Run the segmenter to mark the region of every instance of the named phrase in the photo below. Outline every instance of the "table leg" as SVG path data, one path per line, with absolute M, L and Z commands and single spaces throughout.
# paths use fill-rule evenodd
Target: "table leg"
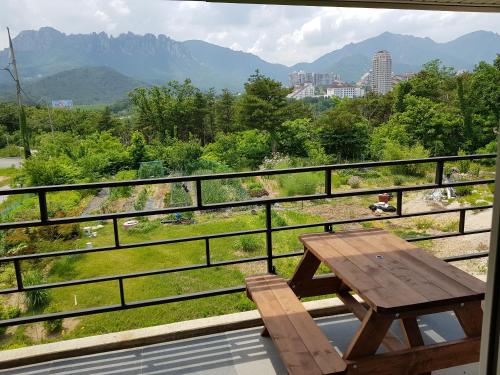
M 402 331 L 410 348 L 420 346 L 424 346 L 424 341 L 420 329 L 419 329 L 417 320 L 414 316 L 410 318 L 405 318 L 401 319 L 401 325 Z M 418 375 L 431 375 L 431 372 L 425 372 Z
M 350 360 L 360 358 L 375 354 L 392 323 L 395 317 L 389 316 L 379 315 L 371 308 L 366 314 L 361 324 L 353 338 L 348 348 L 344 354 L 343 359 Z
M 290 287 L 295 291 L 300 288 L 306 283 L 313 278 L 315 274 L 321 263 L 320 259 L 317 259 L 315 255 L 307 250 L 305 252 L 292 277 L 289 282 Z
M 482 323 L 483 313 L 480 301 L 475 301 L 466 303 L 462 306 L 454 309 L 455 314 L 465 333 L 469 337 L 481 337 Z

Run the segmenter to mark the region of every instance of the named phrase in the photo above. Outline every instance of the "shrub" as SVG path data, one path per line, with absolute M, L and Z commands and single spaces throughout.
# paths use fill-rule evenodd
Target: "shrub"
M 403 185 L 403 184 L 405 180 L 403 176 L 397 175 L 393 177 L 393 183 L 395 186 L 399 186 Z
M 348 184 L 351 188 L 356 189 L 360 187 L 362 180 L 360 177 L 356 176 L 349 177 Z
M 131 196 L 132 192 L 132 186 L 122 186 L 118 187 L 110 188 L 110 199 L 113 200 L 120 198 L 126 198 Z M 137 177 L 136 171 L 132 170 L 122 171 L 118 172 L 115 176 L 115 181 L 121 181 L 132 180 Z
M 4 320 L 11 319 L 18 317 L 21 313 L 20 309 L 17 307 L 0 305 L 0 320 Z M 0 335 L 3 335 L 5 332 L 7 327 L 0 327 Z
M 472 194 L 473 188 L 473 186 L 471 185 L 466 185 L 462 186 L 456 186 L 455 189 L 455 193 L 458 194 L 456 195 L 461 197 L 466 196 Z
M 471 163 L 470 167 L 469 168 L 469 174 L 474 177 L 479 177 L 480 173 L 480 165 L 476 163 Z
M 297 173 L 299 174 L 285 175 L 280 178 L 280 184 L 286 196 L 305 195 L 311 195 L 316 193 L 316 190 L 319 183 L 319 178 L 317 174 L 305 174 Z
M 148 192 L 147 188 L 143 188 L 139 193 L 134 203 L 134 208 L 136 211 L 140 211 L 144 209 L 147 201 Z
M 24 292 L 24 294 L 28 311 L 36 312 L 42 310 L 47 306 L 50 300 L 50 295 L 48 290 L 44 289 L 39 289 L 35 290 L 31 290 Z M 25 286 L 37 285 L 45 283 L 45 279 L 41 273 L 41 272 L 37 270 L 33 270 L 25 274 L 23 278 L 24 284 Z
M 192 200 L 191 196 L 189 192 L 189 187 L 179 182 L 172 184 L 170 196 L 171 202 L 170 201 L 172 207 L 183 207 L 192 205 Z
M 383 151 L 383 160 L 400 160 L 420 158 L 429 158 L 429 153 L 423 146 L 418 143 L 412 147 L 404 146 L 395 141 L 387 140 L 385 144 L 385 148 Z M 399 165 L 390 166 L 389 168 L 392 174 L 398 175 L 422 177 L 426 175 L 426 166 L 423 164 L 405 164 Z
M 271 210 L 271 222 L 273 227 L 278 227 L 287 226 L 288 224 L 285 218 L 279 214 L 279 212 L 275 210 Z M 265 211 L 260 211 L 259 216 L 260 220 L 263 222 L 264 226 L 266 221 L 266 216 Z
M 158 221 L 151 221 L 147 220 L 141 222 L 135 226 L 132 227 L 128 229 L 128 232 L 132 234 L 141 234 L 148 233 L 160 227 L 161 225 L 162 224 Z
M 262 248 L 262 242 L 258 237 L 249 235 L 251 236 L 246 235 L 248 236 L 241 236 L 235 241 L 234 246 L 236 249 L 240 249 L 245 252 L 253 252 L 258 250 Z
M 47 332 L 47 333 L 51 334 L 58 333 L 62 330 L 63 319 L 59 318 L 55 318 L 57 319 L 51 319 L 44 322 L 44 326 Z
M 248 192 L 251 198 L 252 197 L 261 197 L 269 194 L 268 193 L 262 184 L 257 182 L 253 182 L 247 186 Z

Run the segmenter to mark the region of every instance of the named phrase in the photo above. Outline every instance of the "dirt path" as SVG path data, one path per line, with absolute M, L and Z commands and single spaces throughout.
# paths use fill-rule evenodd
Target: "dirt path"
M 108 188 L 104 188 L 99 191 L 97 195 L 93 197 L 88 206 L 83 210 L 82 215 L 83 216 L 87 216 L 91 214 L 92 212 L 100 209 L 104 203 L 108 198 L 110 194 L 110 189 Z

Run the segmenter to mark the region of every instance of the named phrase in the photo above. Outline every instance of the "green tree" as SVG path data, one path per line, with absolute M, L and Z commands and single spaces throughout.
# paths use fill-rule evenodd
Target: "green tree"
M 228 90 L 224 89 L 220 98 L 215 105 L 215 116 L 216 126 L 218 130 L 227 133 L 234 130 L 235 124 L 235 99 L 233 94 Z
M 142 133 L 138 131 L 134 131 L 131 140 L 131 144 L 129 148 L 129 152 L 134 166 L 134 168 L 138 168 L 141 161 L 145 161 L 147 152 L 145 139 Z
M 361 159 L 366 154 L 369 141 L 369 128 L 368 121 L 362 116 L 352 112 L 349 109 L 348 101 L 344 101 L 333 109 L 322 114 L 315 123 L 318 131 L 320 141 L 325 150 L 329 154 L 335 155 L 340 160 L 351 159 Z
M 249 79 L 245 86 L 245 91 L 240 98 L 238 108 L 238 121 L 242 128 L 263 130 L 268 131 L 271 137 L 273 150 L 276 150 L 276 135 L 282 122 L 285 120 L 284 113 L 288 103 L 286 97 L 290 90 L 286 88 L 279 82 L 260 74 L 258 70 Z
M 106 131 L 111 130 L 115 127 L 116 123 L 112 115 L 111 110 L 109 106 L 106 106 L 101 113 L 97 123 L 97 130 L 100 131 Z

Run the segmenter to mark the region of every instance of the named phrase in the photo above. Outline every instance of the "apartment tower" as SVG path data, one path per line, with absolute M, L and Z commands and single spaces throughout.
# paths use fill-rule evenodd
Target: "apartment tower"
M 385 94 L 392 90 L 392 85 L 392 61 L 390 53 L 387 51 L 383 50 L 377 52 L 373 57 L 372 63 L 371 86 L 373 92 L 381 94 Z

